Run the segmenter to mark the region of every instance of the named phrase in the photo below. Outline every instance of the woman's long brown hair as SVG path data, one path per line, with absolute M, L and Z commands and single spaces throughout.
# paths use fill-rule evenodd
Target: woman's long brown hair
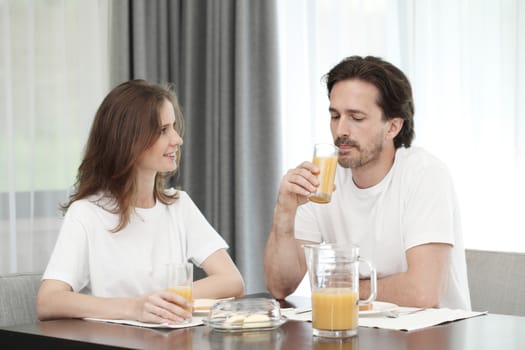
M 182 136 L 183 130 L 183 118 L 177 98 L 170 85 L 162 85 L 152 84 L 142 80 L 132 80 L 123 83 L 114 88 L 105 98 L 96 113 L 85 149 L 84 157 L 78 169 L 74 192 L 69 198 L 68 202 L 61 206 L 64 214 L 74 201 L 94 195 L 101 195 L 110 200 L 111 206 L 104 205 L 104 209 L 121 216 L 119 223 L 111 232 L 118 232 L 127 226 L 134 208 L 133 204 L 136 191 L 136 167 L 139 158 L 145 150 L 152 146 L 160 136 L 161 125 L 160 116 L 160 107 L 166 99 L 174 106 L 176 131 Z M 168 193 L 164 192 L 166 180 L 176 173 L 175 172 L 157 173 L 155 180 L 154 193 L 155 198 L 165 204 L 172 204 L 178 197 L 177 193 Z M 177 153 L 177 165 L 181 162 L 180 148 Z

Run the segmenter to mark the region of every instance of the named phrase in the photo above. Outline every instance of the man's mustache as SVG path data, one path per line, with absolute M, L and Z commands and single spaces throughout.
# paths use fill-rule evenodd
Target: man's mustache
M 341 145 L 345 145 L 357 148 L 358 150 L 359 148 L 359 144 L 353 140 L 348 137 L 338 137 L 334 142 L 336 146 L 340 147 Z

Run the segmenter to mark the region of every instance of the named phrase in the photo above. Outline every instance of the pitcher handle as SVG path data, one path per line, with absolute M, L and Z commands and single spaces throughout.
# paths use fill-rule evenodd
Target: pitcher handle
M 364 305 L 372 303 L 375 300 L 377 292 L 377 279 L 376 270 L 372 264 L 368 260 L 360 258 L 359 256 L 358 261 L 361 262 L 366 263 L 368 266 L 370 270 L 370 293 L 369 297 L 365 300 L 359 300 L 359 305 Z

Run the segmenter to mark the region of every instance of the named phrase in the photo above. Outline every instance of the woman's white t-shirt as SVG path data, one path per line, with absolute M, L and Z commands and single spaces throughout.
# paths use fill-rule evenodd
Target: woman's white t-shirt
M 360 189 L 353 183 L 351 170 L 338 166 L 335 179 L 336 189 L 332 196 L 331 202 L 327 204 L 308 203 L 299 207 L 295 222 L 295 235 L 297 239 L 318 242 L 351 243 L 360 247 L 360 255 L 374 264 L 379 278 L 407 271 L 406 250 L 419 245 L 429 243 L 444 243 L 452 245 L 448 275 L 448 284 L 440 306 L 467 310 L 471 309 L 459 208 L 453 184 L 447 168 L 440 160 L 418 147 L 397 149 L 392 168 L 382 181 L 373 187 Z
M 130 219 L 130 223 L 122 230 L 115 233 L 110 232 L 118 225 L 119 216 L 104 209 L 97 202 L 96 196 L 74 202 L 67 211 L 54 249 L 42 279 L 60 280 L 70 285 L 74 291 L 105 297 L 116 297 L 135 296 L 166 288 L 166 263 L 191 261 L 199 267 L 204 260 L 217 250 L 229 247 L 224 240 L 208 222 L 194 203 L 184 191 L 179 191 L 179 197 L 172 205 L 165 205 L 157 200 L 153 208 L 146 209 L 136 208 Z

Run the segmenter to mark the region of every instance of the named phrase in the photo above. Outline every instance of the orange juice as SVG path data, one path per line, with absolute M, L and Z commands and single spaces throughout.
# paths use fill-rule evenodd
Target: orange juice
M 358 294 L 350 288 L 320 288 L 312 293 L 312 321 L 314 329 L 329 330 L 350 330 L 358 327 Z
M 313 157 L 313 163 L 319 167 L 320 171 L 318 176 L 320 184 L 315 193 L 309 197 L 309 201 L 310 200 L 317 203 L 326 203 L 330 202 L 332 191 L 333 193 L 333 188 L 338 157 L 336 156 L 330 156 L 326 157 Z
M 185 298 L 190 304 L 190 306 L 185 310 L 191 313 L 192 311 L 192 307 L 191 305 L 193 301 L 192 294 L 192 288 L 189 286 L 179 286 L 172 288 L 168 288 L 167 291 L 173 293 L 177 294 Z

